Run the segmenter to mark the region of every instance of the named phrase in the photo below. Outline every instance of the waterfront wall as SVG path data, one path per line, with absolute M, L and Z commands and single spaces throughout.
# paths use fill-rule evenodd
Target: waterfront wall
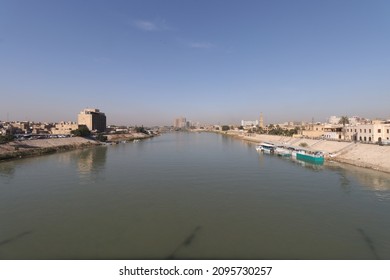
M 321 151 L 325 153 L 327 160 L 341 162 L 361 167 L 368 168 L 384 172 L 390 173 L 390 146 L 381 146 L 373 144 L 369 144 L 339 141 L 334 141 L 322 139 L 313 139 L 297 138 L 281 136 L 257 134 L 241 134 L 232 131 L 228 133 L 222 132 L 221 133 L 256 143 L 266 142 L 279 143 L 298 147 L 302 143 L 306 143 L 309 149 Z

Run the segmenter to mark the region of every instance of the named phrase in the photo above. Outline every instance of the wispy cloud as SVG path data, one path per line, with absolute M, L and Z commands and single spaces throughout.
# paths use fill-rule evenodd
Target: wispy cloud
M 215 44 L 208 42 L 191 42 L 187 45 L 192 48 L 203 49 L 210 49 L 215 47 Z
M 133 22 L 133 25 L 137 28 L 144 31 L 155 31 L 159 29 L 156 23 L 155 23 L 151 21 L 141 20 L 137 20 Z

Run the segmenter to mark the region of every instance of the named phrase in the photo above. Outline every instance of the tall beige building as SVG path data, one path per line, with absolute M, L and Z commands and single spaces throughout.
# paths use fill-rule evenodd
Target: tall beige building
M 178 118 L 177 117 L 174 121 L 174 127 L 177 128 L 185 128 L 187 127 L 187 123 L 186 118 L 182 117 Z
M 105 132 L 106 130 L 106 118 L 105 114 L 98 109 L 85 109 L 79 113 L 78 116 L 78 125 L 86 125 L 90 131 Z

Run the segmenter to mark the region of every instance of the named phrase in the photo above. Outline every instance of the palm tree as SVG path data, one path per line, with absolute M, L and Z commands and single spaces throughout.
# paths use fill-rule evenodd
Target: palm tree
M 345 125 L 348 124 L 349 124 L 349 120 L 348 116 L 341 116 L 340 121 L 339 119 L 339 124 L 342 124 L 343 126 L 343 135 L 345 141 L 345 132 L 346 134 Z

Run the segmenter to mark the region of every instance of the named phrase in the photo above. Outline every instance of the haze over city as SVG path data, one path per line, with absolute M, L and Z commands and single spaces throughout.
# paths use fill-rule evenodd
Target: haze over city
M 209 123 L 239 123 L 241 119 L 256 119 L 262 111 L 266 123 L 294 120 L 311 120 L 322 121 L 331 115 L 358 115 L 370 118 L 390 118 L 388 107 L 390 103 L 390 40 L 388 34 L 390 1 L 158 1 L 0 1 L 0 120 L 74 121 L 79 111 L 86 107 L 99 108 L 108 115 L 108 124 L 159 125 L 171 125 L 174 117 L 185 116 L 190 120 Z

